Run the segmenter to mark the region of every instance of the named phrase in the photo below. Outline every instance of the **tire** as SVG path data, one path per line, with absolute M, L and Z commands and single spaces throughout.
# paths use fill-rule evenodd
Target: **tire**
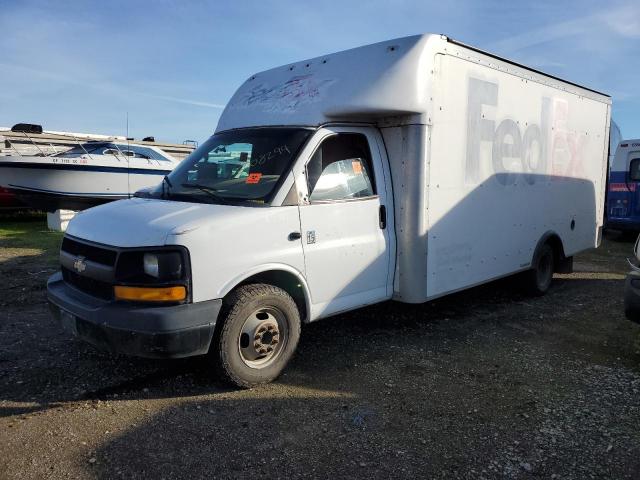
M 554 267 L 554 253 L 552 247 L 548 244 L 544 244 L 539 250 L 536 255 L 531 270 L 525 272 L 524 277 L 525 288 L 528 294 L 535 296 L 542 296 L 548 291 L 552 282 Z
M 299 341 L 301 324 L 298 308 L 290 295 L 280 288 L 266 284 L 250 284 L 239 287 L 225 298 L 218 325 L 209 350 L 208 357 L 220 377 L 227 382 L 239 387 L 248 388 L 270 382 L 277 378 L 293 355 Z

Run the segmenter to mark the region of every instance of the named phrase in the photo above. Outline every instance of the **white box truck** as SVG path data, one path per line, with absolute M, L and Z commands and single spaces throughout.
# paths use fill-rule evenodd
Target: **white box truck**
M 61 271 L 49 278 L 48 296 L 54 315 L 71 331 L 91 343 L 119 352 L 148 357 L 180 357 L 205 354 L 227 380 L 244 387 L 276 379 L 295 350 L 303 323 L 390 299 L 416 304 L 522 271 L 532 292 L 545 293 L 555 271 L 570 271 L 574 253 L 600 244 L 611 102 L 608 96 L 437 35 L 419 35 L 370 45 L 283 66 L 255 74 L 238 89 L 223 112 L 216 133 L 189 156 L 155 188 L 128 199 L 87 210 L 71 220 L 60 251 Z

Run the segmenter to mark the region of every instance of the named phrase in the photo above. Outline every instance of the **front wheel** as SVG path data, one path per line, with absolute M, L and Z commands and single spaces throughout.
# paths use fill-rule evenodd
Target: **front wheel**
M 225 301 L 219 325 L 210 347 L 209 357 L 219 373 L 227 381 L 239 387 L 247 388 L 272 381 L 278 377 L 294 353 L 300 336 L 301 323 L 297 306 L 289 294 L 280 288 L 265 284 L 251 284 L 242 286 L 229 294 Z

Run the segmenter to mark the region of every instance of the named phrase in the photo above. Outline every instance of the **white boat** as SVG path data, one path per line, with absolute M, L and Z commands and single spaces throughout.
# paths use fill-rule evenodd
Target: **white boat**
M 131 197 L 138 190 L 156 185 L 178 165 L 179 161 L 161 149 L 152 145 L 131 143 L 126 141 L 106 140 L 98 141 L 78 142 L 76 146 L 64 152 L 51 155 L 44 154 L 0 156 L 0 185 L 32 207 L 51 212 L 59 209 L 80 210 L 111 201 Z

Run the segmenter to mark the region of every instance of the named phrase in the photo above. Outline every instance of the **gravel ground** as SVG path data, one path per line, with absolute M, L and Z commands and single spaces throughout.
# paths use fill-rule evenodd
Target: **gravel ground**
M 541 299 L 522 296 L 509 278 L 419 306 L 386 303 L 305 326 L 297 355 L 278 382 L 251 391 L 231 390 L 210 377 L 201 360 L 150 361 L 104 354 L 71 338 L 49 319 L 42 285 L 53 268 L 51 252 L 0 242 L 0 478 L 339 478 L 587 478 L 636 479 L 640 477 L 640 327 L 625 320 L 622 311 L 623 280 L 632 243 L 609 236 L 600 248 L 577 256 L 573 275 L 557 275 L 551 292 Z

